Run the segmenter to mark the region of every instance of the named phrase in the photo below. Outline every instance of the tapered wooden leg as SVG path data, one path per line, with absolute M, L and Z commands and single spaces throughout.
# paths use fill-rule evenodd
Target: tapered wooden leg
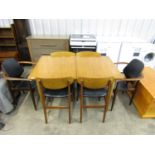
M 81 95 L 80 100 L 80 123 L 82 123 L 83 111 L 83 97 Z
M 129 105 L 131 105 L 134 97 L 136 93 L 138 84 L 138 82 L 136 82 L 135 89 L 130 100 Z
M 111 107 L 111 111 L 112 111 L 114 106 L 117 93 L 117 89 L 115 89 L 114 92 L 114 94 Z
M 45 120 L 46 125 L 48 122 L 47 115 L 47 111 L 45 107 L 43 108 Z
M 34 95 L 34 90 L 31 90 L 30 92 L 32 100 L 34 107 L 35 110 L 37 110 L 37 108 Z
M 69 95 L 68 100 L 69 113 L 69 125 L 71 122 L 71 95 Z
M 103 116 L 103 122 L 105 122 L 106 113 L 107 111 L 105 106 Z

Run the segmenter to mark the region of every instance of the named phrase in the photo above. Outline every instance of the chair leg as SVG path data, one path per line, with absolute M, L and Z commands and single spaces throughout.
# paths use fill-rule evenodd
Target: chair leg
M 106 113 L 107 111 L 105 106 L 103 116 L 103 124 L 105 121 Z
M 114 92 L 114 96 L 112 101 L 111 110 L 112 111 L 114 106 L 117 93 L 117 89 L 115 89 Z
M 48 122 L 47 115 L 47 111 L 45 107 L 43 107 L 44 114 L 45 120 L 46 125 Z
M 35 111 L 36 109 L 37 111 L 37 108 L 34 95 L 34 90 L 31 90 L 30 92 L 33 103 Z
M 68 103 L 69 113 L 69 125 L 71 122 L 71 96 L 69 95 L 68 99 Z
M 80 96 L 80 123 L 82 123 L 83 111 L 83 96 Z
M 129 105 L 131 105 L 134 97 L 136 93 L 136 91 L 134 91 L 130 100 Z
M 131 105 L 134 97 L 135 97 L 136 91 L 137 93 L 138 82 L 136 82 L 135 89 L 130 100 L 129 105 Z

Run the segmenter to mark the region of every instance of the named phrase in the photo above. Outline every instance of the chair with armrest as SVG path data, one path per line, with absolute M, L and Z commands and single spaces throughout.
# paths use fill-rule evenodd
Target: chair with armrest
M 83 51 L 76 53 L 76 56 L 83 57 L 100 57 L 101 55 L 102 54 L 92 51 Z
M 127 64 L 127 66 L 123 69 L 123 73 L 125 77 L 124 79 L 117 79 L 116 86 L 114 90 L 114 94 L 111 107 L 111 111 L 112 111 L 115 103 L 116 96 L 119 90 L 120 91 L 125 92 L 123 91 L 130 93 L 130 98 L 129 105 L 131 105 L 134 97 L 135 96 L 137 87 L 139 82 L 142 78 L 142 75 L 141 74 L 143 70 L 144 66 L 143 62 L 141 62 L 141 61 L 137 59 L 133 59 L 132 61 L 128 63 L 124 62 L 121 62 L 115 63 L 116 65 L 123 64 Z
M 68 109 L 69 119 L 69 123 L 71 123 L 71 106 L 72 92 L 71 84 L 73 83 L 73 79 L 71 78 L 67 78 L 49 79 L 40 78 L 37 80 L 39 88 L 39 92 L 41 100 L 44 113 L 45 121 L 45 123 L 48 123 L 48 119 L 47 112 L 48 109 Z M 67 98 L 67 105 L 64 106 L 48 105 L 48 101 L 51 101 L 52 98 Z
M 103 123 L 105 120 L 106 114 L 113 89 L 113 79 L 109 78 L 80 78 L 79 77 L 78 82 L 80 85 L 80 121 L 82 124 L 83 109 L 86 108 L 102 108 L 104 112 L 103 115 Z M 104 99 L 104 103 L 102 105 L 98 104 L 94 104 L 84 105 L 84 98 L 86 97 L 90 98 L 94 98 L 103 97 Z
M 1 65 L 4 77 L 6 80 L 8 84 L 10 91 L 12 95 L 13 101 L 14 104 L 17 105 L 16 92 L 21 93 L 19 92 L 26 91 L 30 91 L 31 96 L 35 110 L 37 110 L 37 105 L 36 103 L 34 94 L 36 87 L 35 81 L 30 80 L 24 77 L 22 77 L 24 70 L 23 66 L 20 64 L 28 64 L 33 65 L 36 63 L 26 61 L 16 62 L 18 61 L 13 58 L 9 58 L 9 59 L 4 60 Z
M 53 57 L 66 57 L 75 56 L 75 53 L 68 51 L 54 51 L 56 52 L 52 52 L 50 55 Z

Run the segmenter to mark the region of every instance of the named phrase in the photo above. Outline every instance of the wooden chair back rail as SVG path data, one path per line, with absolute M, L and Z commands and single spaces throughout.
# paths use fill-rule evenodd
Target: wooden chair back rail
M 84 51 L 76 53 L 76 56 L 81 57 L 101 57 L 101 54 L 96 52 L 91 51 L 93 52 L 87 51 Z
M 70 51 L 55 51 L 57 52 L 52 52 L 50 55 L 53 57 L 66 57 L 75 56 L 75 53 L 74 53 Z

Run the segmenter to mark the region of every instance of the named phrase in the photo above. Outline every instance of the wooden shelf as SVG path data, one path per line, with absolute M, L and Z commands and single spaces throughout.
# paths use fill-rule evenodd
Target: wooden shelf
M 0 63 L 4 60 L 8 58 L 13 58 L 18 59 L 19 52 L 18 51 L 16 40 L 16 37 L 14 25 L 11 25 L 11 27 L 8 27 L 0 28 Z
M 14 39 L 14 36 L 10 36 L 12 35 L 8 36 L 0 36 L 0 39 Z
M 8 47 L 12 46 L 16 46 L 16 44 L 0 44 L 0 46 L 6 47 L 10 46 Z

